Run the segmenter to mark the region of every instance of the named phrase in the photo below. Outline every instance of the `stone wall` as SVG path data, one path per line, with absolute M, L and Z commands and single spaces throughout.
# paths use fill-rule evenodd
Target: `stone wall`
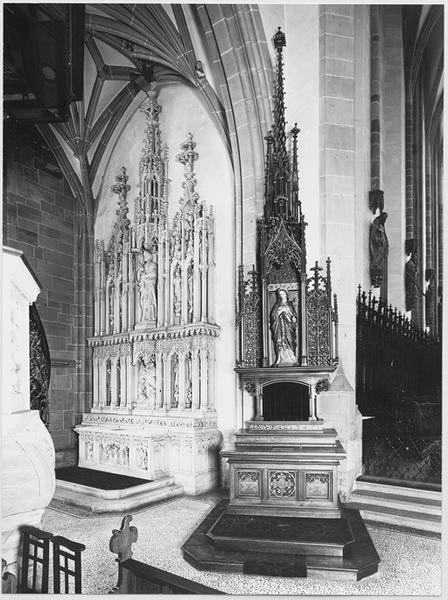
M 76 304 L 75 273 L 75 226 L 76 204 L 68 185 L 50 152 L 45 150 L 37 132 L 17 127 L 13 130 L 8 127 L 5 131 L 4 143 L 5 163 L 3 240 L 4 244 L 23 251 L 25 259 L 39 280 L 42 290 L 37 299 L 37 307 L 46 333 L 51 357 L 50 408 L 50 431 L 57 452 L 57 465 L 75 463 L 75 441 L 73 428 L 76 418 L 75 378 L 76 374 L 75 320 Z

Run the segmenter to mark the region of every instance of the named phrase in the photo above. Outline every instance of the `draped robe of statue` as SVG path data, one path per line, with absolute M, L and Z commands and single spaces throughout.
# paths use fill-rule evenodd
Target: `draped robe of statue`
M 375 218 L 371 226 L 369 243 L 370 257 L 370 270 L 371 282 L 374 287 L 379 287 L 382 285 L 386 271 L 388 255 L 389 245 L 385 229 L 385 223 L 388 216 L 387 212 L 383 212 Z
M 145 252 L 145 261 L 140 282 L 140 303 L 143 321 L 155 321 L 157 312 L 157 299 L 156 295 L 157 277 L 157 265 L 153 259 L 153 255 L 149 252 Z
M 273 366 L 290 366 L 297 365 L 297 359 L 295 354 L 296 346 L 296 329 L 297 319 L 293 305 L 289 300 L 286 290 L 278 290 L 278 299 L 272 310 L 270 318 L 272 337 L 277 358 Z

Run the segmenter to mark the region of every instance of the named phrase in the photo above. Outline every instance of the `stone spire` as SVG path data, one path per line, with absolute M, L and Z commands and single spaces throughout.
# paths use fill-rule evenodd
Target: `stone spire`
M 286 132 L 284 86 L 283 49 L 286 45 L 285 35 L 279 27 L 273 38 L 274 45 L 277 55 L 276 74 L 274 94 L 274 122 L 271 130 L 265 138 L 267 143 L 266 154 L 265 187 L 265 199 L 264 216 L 266 221 L 273 219 L 280 219 L 298 221 L 301 216 L 298 194 L 297 138 L 299 131 L 297 123 L 291 131 L 292 139 L 292 156 L 288 151 L 286 145 Z

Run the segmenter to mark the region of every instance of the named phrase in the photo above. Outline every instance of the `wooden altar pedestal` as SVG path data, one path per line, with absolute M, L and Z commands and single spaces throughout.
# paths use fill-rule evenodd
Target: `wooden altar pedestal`
M 243 514 L 332 518 L 340 518 L 340 512 L 338 504 L 338 466 L 345 457 L 345 452 L 339 441 L 335 430 L 325 428 L 323 421 L 292 422 L 288 421 L 267 422 L 263 421 L 251 421 L 246 423 L 246 428 L 236 434 L 235 450 L 222 451 L 222 455 L 228 459 L 230 470 L 230 500 L 228 512 Z

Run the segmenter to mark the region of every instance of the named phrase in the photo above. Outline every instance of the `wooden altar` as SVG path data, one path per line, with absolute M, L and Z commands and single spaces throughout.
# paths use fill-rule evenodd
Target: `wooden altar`
M 262 564 L 265 571 L 274 563 L 273 574 L 300 576 L 348 577 L 355 580 L 377 571 L 378 557 L 358 513 L 351 516 L 342 510 L 339 498 L 339 468 L 346 455 L 335 428 L 318 417 L 316 395 L 327 393 L 331 386 L 331 378 L 338 365 L 337 336 L 337 297 L 332 294 L 330 258 L 326 262 L 325 272 L 316 261 L 309 278 L 307 274 L 305 233 L 306 225 L 299 198 L 297 148 L 298 124 L 290 132 L 291 148 L 288 152 L 284 112 L 283 65 L 282 51 L 287 42 L 280 28 L 273 38 L 278 60 L 274 103 L 274 126 L 267 136 L 264 214 L 258 221 L 256 265 L 239 268 L 239 302 L 237 318 L 239 333 L 239 355 L 236 367 L 242 389 L 254 399 L 254 415 L 236 435 L 235 446 L 221 451 L 230 467 L 230 500 L 217 507 L 183 546 L 185 559 L 201 569 L 212 563 L 212 569 L 257 571 Z M 357 565 L 351 560 L 352 552 L 364 553 Z M 291 569 L 283 569 L 289 562 Z

